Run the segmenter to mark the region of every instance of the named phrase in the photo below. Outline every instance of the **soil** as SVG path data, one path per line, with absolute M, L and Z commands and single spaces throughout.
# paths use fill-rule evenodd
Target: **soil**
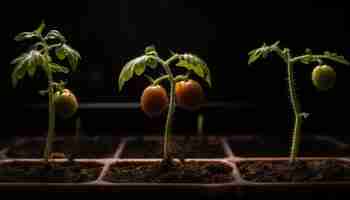
M 291 140 L 283 138 L 273 137 L 254 137 L 238 140 L 232 139 L 228 140 L 229 145 L 235 156 L 242 157 L 285 157 L 289 155 Z M 349 155 L 348 151 L 342 147 L 338 147 L 336 144 L 322 140 L 318 140 L 314 138 L 301 138 L 299 156 L 308 157 L 338 157 L 345 156 Z
M 103 180 L 110 182 L 125 183 L 129 182 L 132 183 L 198 183 L 225 183 L 230 182 L 234 180 L 232 173 L 233 168 L 226 164 L 217 162 L 202 162 L 188 161 L 183 163 L 179 162 L 175 162 L 171 165 L 166 165 L 169 167 L 164 167 L 163 162 L 139 162 L 136 161 L 132 162 L 119 162 L 113 164 L 108 170 Z
M 183 158 L 222 158 L 226 157 L 226 155 L 222 144 L 220 140 L 215 138 L 200 140 L 196 138 L 184 139 L 172 139 L 172 156 L 182 159 Z M 154 140 L 150 140 L 136 139 L 127 142 L 123 151 L 120 156 L 122 158 L 162 158 L 163 145 L 163 141 Z
M 75 162 L 54 162 L 47 163 L 43 162 L 29 162 L 13 161 L 15 162 L 4 163 L 0 165 L 0 182 L 28 182 L 67 183 L 75 183 L 88 182 L 93 181 L 97 179 L 102 170 L 102 165 L 95 163 L 86 163 L 82 164 Z
M 53 144 L 53 148 L 52 152 L 64 153 L 67 158 L 73 154 L 75 158 L 110 158 L 114 157 L 115 151 L 117 150 L 120 140 L 117 138 L 109 138 L 102 138 L 94 139 L 91 138 L 87 139 L 81 139 L 79 143 L 75 145 L 75 141 L 73 139 L 69 138 L 61 140 L 56 140 Z M 7 158 L 42 158 L 45 145 L 45 140 L 32 140 L 20 145 L 16 146 L 12 146 L 6 154 Z
M 291 165 L 288 160 L 285 161 L 246 161 L 238 164 L 238 168 L 242 178 L 249 181 L 260 182 L 301 182 L 334 181 L 350 181 L 350 164 L 343 161 L 331 160 L 298 160 Z

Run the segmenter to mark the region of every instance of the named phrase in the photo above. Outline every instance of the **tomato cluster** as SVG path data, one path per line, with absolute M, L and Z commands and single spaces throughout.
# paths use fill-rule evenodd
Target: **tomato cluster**
M 58 115 L 65 119 L 72 117 L 76 112 L 78 108 L 79 107 L 78 102 L 75 96 L 71 91 L 67 89 L 63 89 L 62 91 L 57 91 L 54 96 L 54 98 L 55 110 Z
M 175 95 L 176 105 L 188 110 L 193 111 L 199 109 L 204 100 L 204 93 L 201 85 L 195 80 L 190 79 L 188 80 L 180 81 L 176 83 L 175 88 Z M 152 85 L 145 88 L 141 97 L 141 108 L 147 115 L 151 117 L 158 116 L 168 107 L 169 101 L 166 90 L 160 85 Z

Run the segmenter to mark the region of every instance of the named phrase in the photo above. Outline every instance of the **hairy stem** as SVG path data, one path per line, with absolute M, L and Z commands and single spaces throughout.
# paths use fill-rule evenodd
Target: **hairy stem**
M 300 108 L 300 104 L 297 98 L 295 88 L 293 68 L 294 65 L 291 61 L 290 54 L 288 50 L 287 53 L 287 60 L 288 80 L 288 85 L 291 103 L 293 108 L 295 120 L 292 138 L 292 145 L 290 153 L 290 163 L 294 162 L 297 156 L 299 151 L 300 135 L 301 126 L 303 118 L 301 114 Z
M 171 132 L 172 120 L 173 114 L 175 111 L 175 82 L 174 77 L 171 71 L 169 66 L 171 62 L 178 58 L 178 55 L 175 54 L 170 58 L 166 61 L 164 61 L 161 59 L 157 57 L 155 57 L 157 60 L 163 67 L 166 73 L 168 74 L 170 83 L 170 102 L 168 110 L 166 122 L 165 127 L 164 139 L 163 146 L 163 159 L 167 160 L 171 157 L 169 157 L 169 152 Z
M 81 120 L 79 116 L 76 118 L 75 125 L 75 135 L 73 141 L 73 145 L 75 146 L 71 149 L 73 149 L 69 158 L 69 159 L 72 163 L 77 155 L 78 155 L 80 146 L 79 147 L 80 141 L 79 143 L 80 138 L 81 122 Z
M 48 75 L 48 83 L 49 87 L 48 91 L 49 100 L 48 107 L 49 113 L 48 128 L 48 132 L 44 154 L 44 158 L 47 163 L 52 150 L 52 145 L 55 133 L 54 131 L 55 129 L 55 116 L 54 97 L 54 89 L 52 73 L 49 70 Z

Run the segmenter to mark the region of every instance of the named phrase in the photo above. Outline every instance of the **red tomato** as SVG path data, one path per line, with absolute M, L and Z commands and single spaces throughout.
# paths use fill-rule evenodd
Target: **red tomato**
M 204 101 L 204 93 L 202 87 L 197 81 L 193 80 L 189 79 L 191 80 L 180 81 L 176 83 L 175 89 L 176 97 L 176 101 L 177 105 L 191 111 L 198 110 Z
M 141 97 L 141 109 L 150 117 L 160 116 L 162 112 L 166 109 L 169 103 L 169 101 L 166 90 L 160 85 L 152 85 L 145 88 Z

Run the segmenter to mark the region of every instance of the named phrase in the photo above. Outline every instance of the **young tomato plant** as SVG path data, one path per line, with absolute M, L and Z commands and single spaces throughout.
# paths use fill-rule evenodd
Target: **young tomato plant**
M 53 75 L 56 73 L 68 73 L 70 72 L 69 68 L 63 66 L 55 63 L 55 60 L 63 61 L 67 59 L 72 71 L 76 71 L 79 62 L 81 58 L 79 53 L 67 44 L 65 37 L 57 30 L 49 30 L 44 37 L 43 32 L 45 25 L 44 20 L 36 30 L 29 32 L 22 32 L 15 36 L 15 41 L 20 42 L 28 41 L 35 42 L 28 50 L 28 51 L 22 54 L 11 62 L 15 66 L 11 75 L 13 87 L 16 87 L 20 79 L 24 78 L 27 73 L 32 79 L 35 74 L 41 71 L 45 72 L 48 82 L 47 90 L 40 91 L 40 94 L 48 94 L 48 132 L 44 154 L 45 161 L 48 162 L 51 153 L 52 145 L 55 133 L 54 131 L 55 127 L 55 108 L 56 106 L 60 114 L 65 117 L 69 117 L 74 114 L 78 106 L 75 96 L 68 90 L 64 88 L 65 83 L 61 82 L 55 82 Z M 50 56 L 53 53 L 55 57 Z
M 297 97 L 294 80 L 294 71 L 293 73 L 294 64 L 298 62 L 305 64 L 315 66 L 311 63 L 317 63 L 315 68 L 313 69 L 311 77 L 313 85 L 320 91 L 324 91 L 329 89 L 333 87 L 336 79 L 336 74 L 334 70 L 331 66 L 322 64 L 324 59 L 329 60 L 338 63 L 346 65 L 350 65 L 350 63 L 342 56 L 326 51 L 322 54 L 313 54 L 310 49 L 306 49 L 305 53 L 304 55 L 292 57 L 289 49 L 287 48 L 282 49 L 278 46 L 279 44 L 279 40 L 273 44 L 269 46 L 264 43 L 261 47 L 253 50 L 248 53 L 249 57 L 248 64 L 249 65 L 256 61 L 258 58 L 262 57 L 266 58 L 268 54 L 274 52 L 281 57 L 287 66 L 288 77 L 288 87 L 290 98 L 294 113 L 295 120 L 294 121 L 294 126 L 292 138 L 292 143 L 290 153 L 290 162 L 292 163 L 295 161 L 299 151 L 299 147 L 301 130 L 301 126 L 304 118 L 305 118 L 310 114 L 308 113 L 301 112 L 301 108 L 300 103 Z
M 150 117 L 159 115 L 168 108 L 167 118 L 166 120 L 163 147 L 163 157 L 165 161 L 169 161 L 171 159 L 169 155 L 169 147 L 173 114 L 175 111 L 175 105 L 182 105 L 186 108 L 191 109 L 197 109 L 202 102 L 203 96 L 203 88 L 195 81 L 189 78 L 192 73 L 205 80 L 207 84 L 211 87 L 210 71 L 205 62 L 200 58 L 192 54 L 180 54 L 174 53 L 169 59 L 165 60 L 161 59 L 153 46 L 146 47 L 144 55 L 137 57 L 126 63 L 123 67 L 119 76 L 118 85 L 119 83 L 119 91 L 123 89 L 124 83 L 128 81 L 135 75 L 139 76 L 143 75 L 152 83 L 145 88 L 141 97 L 141 108 Z M 157 70 L 159 65 L 162 67 L 166 74 L 155 79 L 148 75 L 144 74 L 146 67 Z M 178 61 L 174 66 L 185 68 L 187 73 L 185 75 L 181 74 L 174 76 L 171 65 L 174 61 Z M 170 97 L 168 100 L 167 92 L 161 84 L 163 80 L 168 80 L 170 84 Z

